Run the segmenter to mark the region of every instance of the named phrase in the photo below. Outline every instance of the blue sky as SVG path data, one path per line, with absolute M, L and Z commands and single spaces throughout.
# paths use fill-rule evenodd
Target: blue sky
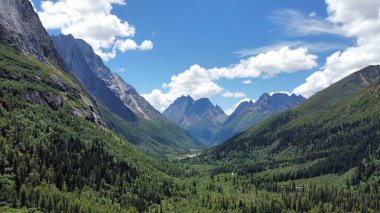
M 122 52 L 117 50 L 115 55 L 105 63 L 128 83 L 134 86 L 139 93 L 148 94 L 157 88 L 164 96 L 170 88 L 162 88 L 163 83 L 170 84 L 172 75 L 178 75 L 196 64 L 207 70 L 215 67 L 222 68 L 227 68 L 244 60 L 283 46 L 293 50 L 299 48 L 305 48 L 308 55 L 316 56 L 315 60 L 316 64 L 312 66 L 301 66 L 294 70 L 287 72 L 280 72 L 270 77 L 265 77 L 267 73 L 263 73 L 258 77 L 236 77 L 232 78 L 220 77 L 211 80 L 224 91 L 204 94 L 216 104 L 227 110 L 244 98 L 257 99 L 263 92 L 292 91 L 299 86 L 305 83 L 305 79 L 318 70 L 325 71 L 327 58 L 337 51 L 344 51 L 355 44 L 359 36 L 348 36 L 340 24 L 326 19 L 333 15 L 327 13 L 327 7 L 334 9 L 333 0 L 327 5 L 325 1 L 319 0 L 308 1 L 300 0 L 275 1 L 243 0 L 197 0 L 193 1 L 183 0 L 125 0 L 100 0 L 107 1 L 112 8 L 109 15 L 114 15 L 123 22 L 126 21 L 135 28 L 134 36 L 120 36 L 120 38 L 132 38 L 138 45 L 145 40 L 151 41 L 154 45 L 143 52 L 137 45 L 133 51 Z M 55 27 L 54 23 L 48 23 L 42 18 L 44 25 L 50 33 L 69 32 L 73 29 L 64 31 L 62 26 Z M 310 95 L 320 88 L 314 83 L 316 89 L 298 90 L 300 94 Z M 165 104 L 147 96 L 148 100 L 157 108 L 162 108 Z M 37 0 L 32 0 L 38 11 L 42 12 L 50 10 L 39 7 L 42 3 Z M 224 92 L 241 93 L 236 97 L 223 97 Z M 324 87 L 338 79 L 336 78 L 320 86 Z M 101 51 L 110 51 L 111 48 L 100 48 Z M 316 28 L 305 29 L 306 25 L 311 25 Z M 249 80 L 250 84 L 241 83 Z M 53 5 L 59 1 L 51 1 Z

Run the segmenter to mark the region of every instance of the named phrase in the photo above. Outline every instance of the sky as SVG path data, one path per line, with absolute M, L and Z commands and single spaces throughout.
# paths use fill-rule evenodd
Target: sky
M 229 113 L 242 101 L 258 99 L 262 93 L 285 92 L 309 97 L 346 76 L 369 65 L 380 63 L 380 0 L 310 0 L 289 0 L 285 1 L 275 0 L 137 0 L 61 0 L 47 1 L 31 0 L 43 24 L 50 34 L 71 34 L 88 42 L 111 70 L 121 76 L 125 81 L 133 86 L 157 109 L 162 111 L 181 95 L 190 95 L 196 99 L 206 97 Z

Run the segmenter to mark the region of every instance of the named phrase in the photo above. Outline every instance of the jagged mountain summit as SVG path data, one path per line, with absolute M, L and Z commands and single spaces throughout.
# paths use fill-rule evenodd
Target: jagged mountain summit
M 192 97 L 188 96 L 182 96 L 175 100 L 163 113 L 166 117 L 186 130 L 194 137 L 209 146 L 215 145 L 220 143 L 232 136 L 245 130 L 250 127 L 259 123 L 272 115 L 296 106 L 305 100 L 305 98 L 301 96 L 278 93 L 271 95 L 264 93 L 257 102 L 248 101 L 242 102 L 229 117 L 228 117 L 220 107 L 211 103 L 209 99 L 204 98 L 194 101 Z
M 218 144 L 226 140 L 234 135 L 243 131 L 257 124 L 271 116 L 277 113 L 294 107 L 302 103 L 305 99 L 304 97 L 293 94 L 289 95 L 284 93 L 275 93 L 271 95 L 264 93 L 260 97 L 256 102 L 248 101 L 242 102 L 228 118 L 224 123 L 223 126 L 219 131 L 216 136 L 215 143 Z
M 105 66 L 100 57 L 96 55 L 92 47 L 83 40 L 79 39 L 75 39 L 72 35 L 61 35 L 52 37 L 54 45 L 60 55 L 67 65 L 70 72 L 76 76 L 83 84 L 87 90 L 95 99 L 100 107 L 104 121 L 106 122 L 108 126 L 148 153 L 159 155 L 167 154 L 173 151 L 183 151 L 201 146 L 201 144 L 190 136 L 178 126 L 169 121 L 156 110 L 141 96 L 137 93 L 135 89 L 116 74 L 111 72 L 109 68 Z
M 208 98 L 202 98 L 198 100 L 193 100 L 193 98 L 189 96 L 182 96 L 175 100 L 163 113 L 163 115 L 189 132 L 193 137 L 206 144 L 209 144 L 212 140 L 217 131 L 223 124 L 223 123 L 227 118 L 227 116 L 221 108 L 217 105 L 213 105 Z
M 55 63 L 63 69 L 65 69 L 64 63 L 60 58 L 55 50 L 50 37 L 43 26 L 29 1 L 11 0 L 0 0 L 0 42 L 8 45 L 26 54 L 32 55 L 44 62 Z

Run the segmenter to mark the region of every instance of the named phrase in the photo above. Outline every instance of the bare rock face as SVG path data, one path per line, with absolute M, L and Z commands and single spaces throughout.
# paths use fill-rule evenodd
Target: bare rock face
M 51 77 L 53 81 L 55 86 L 60 90 L 62 91 L 66 91 L 67 89 L 67 87 L 65 83 L 55 75 L 53 74 L 52 73 Z
M 121 117 L 129 121 L 135 120 L 137 116 L 149 120 L 166 120 L 163 116 L 150 105 L 142 96 L 137 93 L 135 89 L 116 74 L 111 72 L 103 63 L 100 57 L 95 54 L 91 46 L 81 39 L 76 39 L 71 35 L 60 35 L 58 36 L 53 36 L 52 38 L 55 48 L 68 67 L 69 71 L 77 77 L 83 84 L 92 96 L 100 100 L 115 113 Z
M 29 0 L 0 0 L 0 43 L 4 44 L 18 50 L 24 54 L 34 56 L 39 60 L 46 64 L 59 73 L 63 71 L 67 71 L 66 65 L 57 52 L 50 37 L 44 28 L 38 16 Z M 71 96 L 76 96 L 73 98 L 80 98 L 85 102 L 87 106 L 76 110 L 81 113 L 72 112 L 74 114 L 96 123 L 101 126 L 102 122 L 100 118 L 100 114 L 97 110 L 94 100 L 90 99 L 82 87 L 76 81 L 71 85 L 67 85 L 64 80 L 59 78 L 55 74 L 51 74 L 50 78 L 39 77 L 37 71 L 35 77 L 26 80 L 33 84 L 44 83 L 58 91 L 54 92 L 49 92 L 33 90 L 27 91 L 21 91 L 19 95 L 28 102 L 40 104 L 55 109 L 60 109 L 69 98 L 67 92 L 69 89 L 71 92 Z M 24 79 L 23 73 L 9 72 L 0 69 L 0 78 L 18 81 Z M 52 65 L 59 65 L 60 69 Z
M 30 91 L 24 91 L 23 93 L 22 91 L 21 97 L 25 100 L 29 102 L 34 103 L 40 104 L 45 106 L 50 107 L 54 109 L 57 109 L 62 107 L 64 102 L 64 99 L 63 95 L 56 95 L 50 92 Z
M 34 10 L 29 0 L 0 0 L 0 42 L 8 45 L 26 54 L 29 54 L 34 56 L 45 63 L 53 62 L 65 70 L 65 65 L 55 50 L 51 39 L 41 23 L 37 14 Z
M 171 122 L 159 112 L 147 101 L 130 85 L 124 81 L 121 77 L 114 73 L 104 64 L 102 60 L 94 51 L 92 47 L 83 40 L 79 39 L 75 39 L 72 35 L 60 35 L 51 37 L 58 53 L 67 65 L 68 71 L 78 78 L 86 89 L 102 108 L 102 118 L 108 127 L 113 129 L 132 143 L 149 150 L 147 152 L 153 154 L 169 153 L 171 149 L 181 151 L 196 147 L 202 146 L 202 144 L 190 137 L 191 136 L 178 126 Z M 72 112 L 91 121 L 98 119 L 96 116 L 86 116 L 80 109 L 76 109 Z

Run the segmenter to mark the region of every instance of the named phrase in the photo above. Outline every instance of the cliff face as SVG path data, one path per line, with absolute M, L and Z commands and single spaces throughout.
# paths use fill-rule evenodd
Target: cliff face
M 70 35 L 61 35 L 51 37 L 58 53 L 67 65 L 69 72 L 76 76 L 82 83 L 88 92 L 94 97 L 101 109 L 102 115 L 102 119 L 106 122 L 108 126 L 145 151 L 149 153 L 160 155 L 173 151 L 184 151 L 190 148 L 199 147 L 200 143 L 192 138 L 183 130 L 178 126 L 170 122 L 149 104 L 132 86 L 127 83 L 120 77 L 109 69 L 95 53 L 91 46 L 81 39 L 76 39 Z
M 65 65 L 58 55 L 54 48 L 52 41 L 40 21 L 38 16 L 30 2 L 26 0 L 0 0 L 0 42 L 10 46 L 26 54 L 32 55 L 36 57 L 40 60 L 46 63 L 53 62 L 65 70 Z
M 41 74 L 38 66 L 36 66 L 33 74 L 34 78 L 24 78 L 31 82 L 28 83 L 34 86 L 35 82 L 44 82 L 58 90 L 54 92 L 38 91 L 29 89 L 20 92 L 19 96 L 28 101 L 57 109 L 62 107 L 67 100 L 70 100 L 70 96 L 75 96 L 81 104 L 72 107 L 72 114 L 86 119 L 99 125 L 103 125 L 100 115 L 97 109 L 96 105 L 76 79 L 66 73 L 67 69 L 65 64 L 56 51 L 54 47 L 53 42 L 41 23 L 37 14 L 34 10 L 29 0 L 0 0 L 0 44 L 7 46 L 17 50 L 25 55 L 32 56 L 45 64 L 46 69 L 53 71 L 46 76 L 38 76 Z M 15 73 L 11 74 L 13 80 L 22 81 L 27 73 L 24 70 L 24 73 L 19 73 L 20 77 Z M 6 69 L 0 69 L 0 78 L 9 78 Z M 8 55 L 12 55 L 10 49 Z M 51 66 L 58 65 L 59 67 Z M 40 62 L 33 62 L 38 64 Z
M 76 39 L 71 35 L 61 35 L 52 37 L 54 45 L 60 56 L 66 63 L 70 72 L 78 78 L 92 95 L 101 101 L 114 112 L 120 116 L 130 121 L 136 120 L 136 115 L 145 119 L 166 120 L 163 116 L 148 103 L 141 95 L 137 93 L 135 89 L 116 74 L 111 72 L 109 68 L 105 66 L 100 57 L 96 55 L 91 46 L 81 39 Z

